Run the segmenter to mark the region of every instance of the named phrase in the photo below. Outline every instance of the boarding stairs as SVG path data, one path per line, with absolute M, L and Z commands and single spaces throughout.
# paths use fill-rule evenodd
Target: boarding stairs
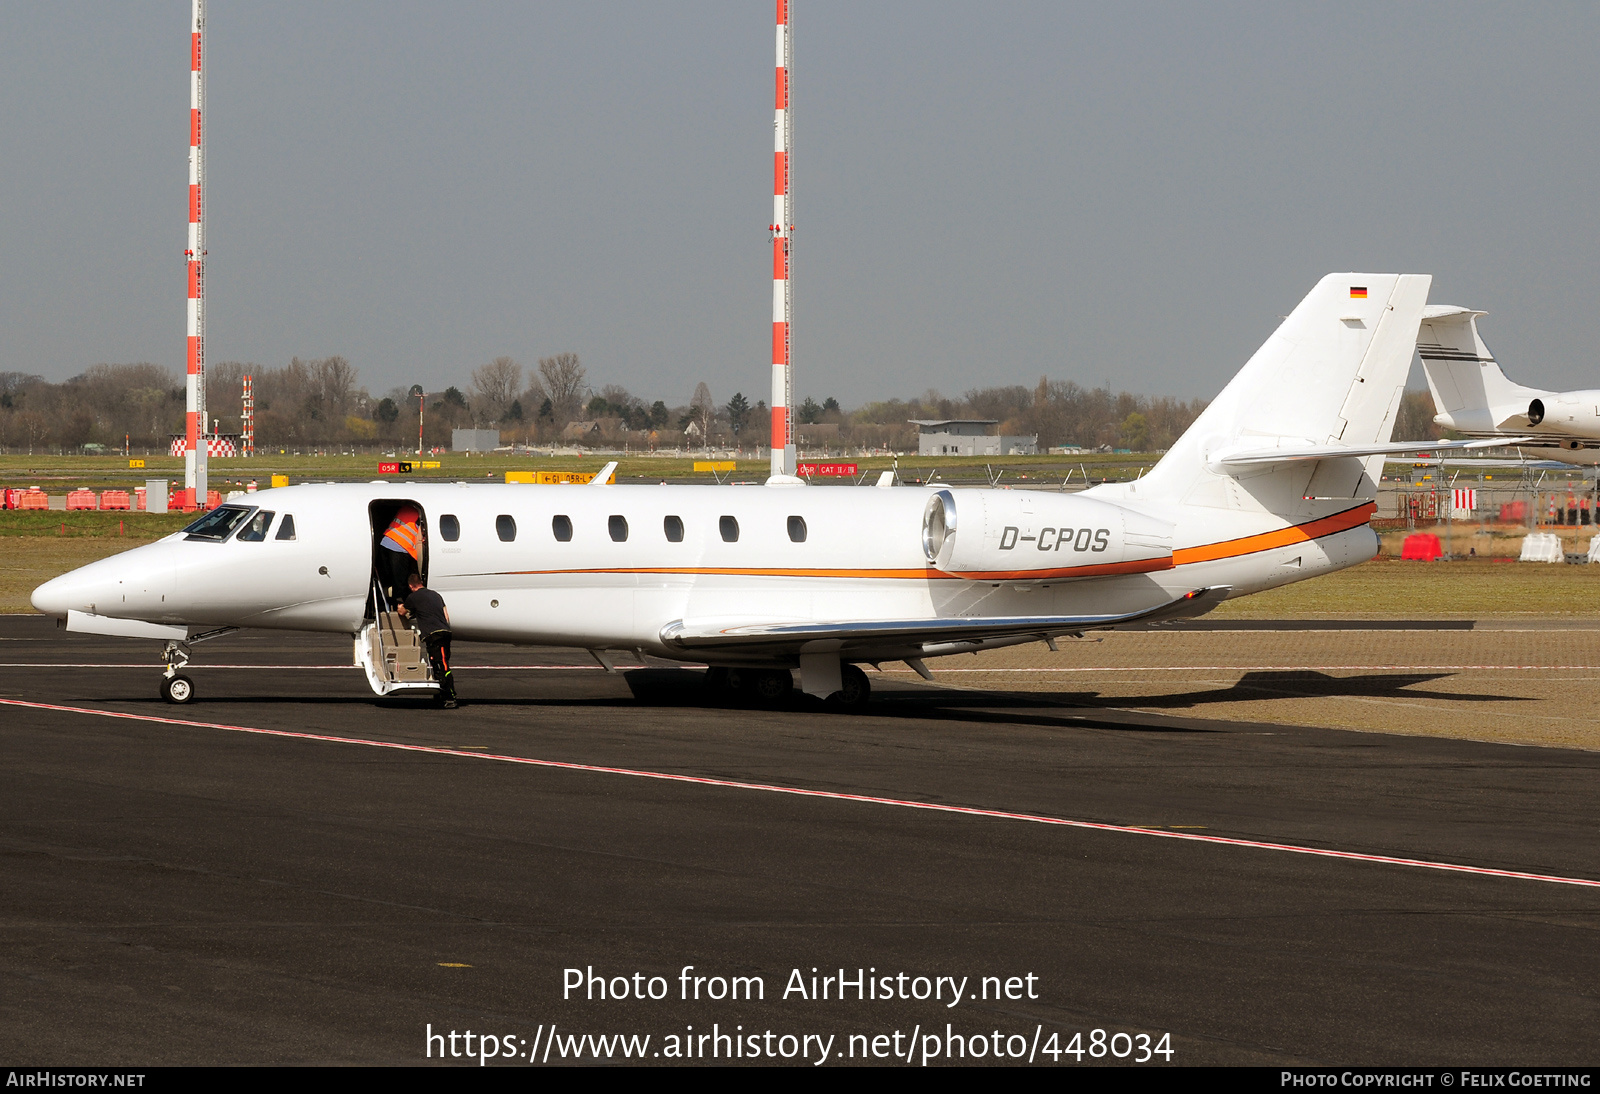
M 439 687 L 433 676 L 425 645 L 420 635 L 399 612 L 389 611 L 381 591 L 374 589 L 377 599 L 375 620 L 366 624 L 355 638 L 355 663 L 365 670 L 370 687 L 379 697 L 407 693 L 437 694 Z

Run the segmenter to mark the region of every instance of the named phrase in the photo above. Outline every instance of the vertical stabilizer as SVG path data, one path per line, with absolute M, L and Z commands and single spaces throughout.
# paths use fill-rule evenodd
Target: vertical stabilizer
M 1431 280 L 1429 275 L 1341 273 L 1323 277 L 1138 487 L 1138 497 L 1193 501 L 1196 489 L 1215 485 L 1217 498 L 1234 496 L 1212 481 L 1227 475 L 1208 466 L 1219 453 L 1242 446 L 1257 448 L 1341 444 L 1355 446 L 1389 442 L 1413 354 Z
M 1454 306 L 1433 306 L 1425 309 L 1418 337 L 1418 351 L 1436 408 L 1436 421 L 1444 426 L 1469 431 L 1485 431 L 1503 427 L 1522 428 L 1539 423 L 1529 418 L 1529 402 L 1552 393 L 1517 385 L 1506 377 L 1477 330 L 1477 319 L 1487 313 Z

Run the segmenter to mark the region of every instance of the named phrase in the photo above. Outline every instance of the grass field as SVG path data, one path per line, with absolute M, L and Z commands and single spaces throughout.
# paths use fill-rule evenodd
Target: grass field
M 1227 602 L 1212 613 L 1212 618 L 1497 619 L 1532 618 L 1600 618 L 1600 565 L 1561 565 L 1480 560 L 1429 563 L 1380 558 L 1343 571 Z
M 506 470 L 597 471 L 607 462 L 618 460 L 618 482 L 764 480 L 770 467 L 767 458 L 738 458 L 733 472 L 695 472 L 695 462 L 727 460 L 724 455 L 527 455 L 493 454 L 486 456 L 447 453 L 424 458 L 438 461 L 441 467 L 404 476 L 384 475 L 391 480 L 450 481 L 502 481 Z M 1156 454 L 1125 453 L 1074 456 L 956 457 L 818 457 L 816 462 L 855 463 L 859 474 L 874 479 L 882 471 L 897 467 L 903 479 L 918 480 L 937 470 L 945 481 L 984 483 L 992 474 L 1001 474 L 1001 483 L 1059 483 L 1064 479 L 1131 479 L 1160 459 Z M 123 456 L 0 456 L 0 487 L 38 487 L 54 494 L 71 489 L 130 489 L 153 477 L 182 482 L 184 460 L 170 457 L 143 457 L 146 467 L 132 470 Z M 252 479 L 265 488 L 274 474 L 287 475 L 292 483 L 311 481 L 363 481 L 379 477 L 378 463 L 392 461 L 378 454 L 325 456 L 260 453 L 252 459 L 210 459 L 210 486 L 217 490 L 239 489 Z M 817 479 L 819 483 L 852 481 L 848 479 Z M 400 451 L 394 460 L 414 459 Z

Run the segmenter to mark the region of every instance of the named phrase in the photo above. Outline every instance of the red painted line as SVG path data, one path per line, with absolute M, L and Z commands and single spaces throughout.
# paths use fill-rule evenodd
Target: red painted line
M 0 698 L 0 705 L 55 711 L 153 723 L 340 744 L 355 745 L 478 760 L 486 760 L 546 768 L 633 777 L 732 789 L 764 792 L 1026 822 L 1082 829 L 1282 852 L 1345 860 L 1427 869 L 1481 876 L 1600 888 L 1598 880 L 1506 870 L 1455 863 L 1370 854 L 1306 846 L 1119 825 L 968 806 L 951 805 L 732 780 L 469 751 L 388 741 L 259 728 Z

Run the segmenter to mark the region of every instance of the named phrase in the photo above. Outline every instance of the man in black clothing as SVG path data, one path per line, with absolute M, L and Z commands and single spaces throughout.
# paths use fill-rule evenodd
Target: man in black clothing
M 454 710 L 458 705 L 449 663 L 451 635 L 448 612 L 441 596 L 425 587 L 420 575 L 412 573 L 409 578 L 409 592 L 399 609 L 401 614 L 412 620 L 423 637 L 435 679 L 440 686 L 445 708 Z

